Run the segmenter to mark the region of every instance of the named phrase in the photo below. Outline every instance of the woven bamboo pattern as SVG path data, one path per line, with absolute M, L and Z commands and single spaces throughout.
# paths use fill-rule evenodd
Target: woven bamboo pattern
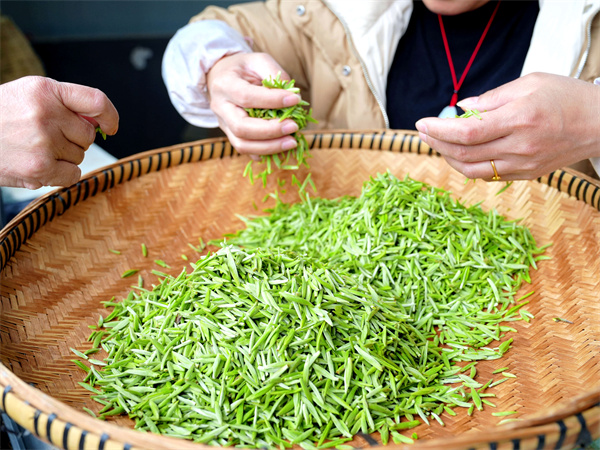
M 188 263 L 181 258 L 182 253 L 194 262 L 200 255 L 187 245 L 219 238 L 244 226 L 238 216 L 256 215 L 273 203 L 262 199 L 276 187 L 273 177 L 265 190 L 259 181 L 252 185 L 242 174 L 249 158 L 237 155 L 226 139 L 218 138 L 150 151 L 130 157 L 93 173 L 72 187 L 59 189 L 35 201 L 0 232 L 0 390 L 2 394 L 0 405 L 15 421 L 60 448 L 136 449 L 201 449 L 204 445 L 135 431 L 131 420 L 124 415 L 104 422 L 84 413 L 83 406 L 97 412 L 100 407 L 78 383 L 85 375 L 72 361 L 71 347 L 81 351 L 90 348 L 88 326 L 109 313 L 100 302 L 125 297 L 137 279 L 120 277 L 127 269 L 139 269 L 147 286 L 158 283 L 152 269 L 178 274 Z M 530 323 L 512 322 L 514 345 L 502 359 L 478 363 L 477 380 L 489 380 L 496 369 L 507 366 L 518 377 L 492 388 L 497 408 L 485 408 L 469 417 L 462 408 L 455 417 L 444 415 L 445 428 L 436 422 L 413 429 L 420 435 L 412 449 L 555 448 L 570 449 L 600 435 L 600 183 L 574 171 L 559 171 L 538 180 L 515 182 L 498 196 L 505 183 L 467 182 L 412 132 L 375 130 L 306 133 L 312 152 L 310 172 L 321 197 L 334 198 L 344 195 L 358 195 L 368 177 L 388 170 L 398 178 L 411 177 L 451 191 L 454 197 L 469 205 L 480 202 L 485 210 L 495 208 L 508 219 L 518 219 L 530 228 L 539 245 L 552 243 L 545 253 L 551 257 L 532 272 L 532 283 L 522 287 L 522 294 L 535 290 L 526 309 L 536 317 Z M 357 435 L 352 443 L 357 448 L 380 445 L 379 435 Z M 517 410 L 519 421 L 499 426 L 495 411 Z M 297 201 L 289 172 L 275 172 L 288 185 L 285 201 Z M 155 259 L 166 261 L 170 270 L 155 265 Z M 142 255 L 141 243 L 148 247 L 148 258 Z M 297 174 L 301 179 L 310 171 L 302 168 Z M 553 321 L 554 316 L 568 319 L 571 323 Z

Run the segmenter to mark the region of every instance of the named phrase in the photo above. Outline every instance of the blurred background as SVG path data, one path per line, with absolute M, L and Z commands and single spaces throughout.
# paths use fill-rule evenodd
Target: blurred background
M 19 28 L 39 59 L 46 76 L 61 81 L 71 82 L 99 88 L 110 98 L 120 114 L 120 127 L 118 133 L 104 141 L 99 136 L 95 142 L 118 159 L 143 151 L 223 134 L 219 129 L 203 129 L 192 126 L 182 119 L 171 104 L 161 77 L 162 56 L 169 40 L 178 29 L 187 24 L 190 18 L 212 3 L 224 7 L 249 0 L 224 1 L 180 0 L 76 0 L 64 1 L 2 0 L 0 6 L 1 14 Z M 6 39 L 3 35 L 3 54 Z

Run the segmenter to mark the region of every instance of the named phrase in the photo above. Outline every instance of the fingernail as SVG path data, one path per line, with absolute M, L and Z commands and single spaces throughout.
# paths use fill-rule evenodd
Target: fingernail
M 465 109 L 476 109 L 478 106 L 478 97 L 471 97 L 459 101 L 458 103 L 457 101 L 457 106 L 458 106 L 464 110 Z
M 424 120 L 420 120 L 416 122 L 415 126 L 417 130 L 425 134 L 427 134 L 427 126 L 425 121 Z
M 295 138 L 290 137 L 288 138 L 287 138 L 282 142 L 281 147 L 282 150 L 289 150 L 294 148 L 297 146 L 297 142 Z
M 286 123 L 281 127 L 282 134 L 291 134 L 297 131 L 298 131 L 299 127 L 298 126 L 295 122 L 291 121 Z
M 283 98 L 283 105 L 284 107 L 296 105 L 300 100 L 301 98 L 299 95 L 295 94 L 294 95 L 290 95 Z
M 427 135 L 421 132 L 419 132 L 419 137 L 423 142 L 427 143 L 427 139 L 428 137 Z

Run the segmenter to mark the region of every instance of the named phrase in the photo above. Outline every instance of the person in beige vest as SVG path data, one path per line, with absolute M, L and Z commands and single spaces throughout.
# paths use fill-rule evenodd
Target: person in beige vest
M 309 101 L 318 122 L 313 128 L 358 130 L 389 128 L 388 77 L 398 45 L 406 35 L 413 12 L 420 3 L 407 0 L 362 1 L 336 0 L 297 2 L 269 0 L 232 6 L 227 9 L 211 6 L 195 17 L 172 38 L 163 58 L 163 78 L 174 106 L 187 121 L 203 128 L 220 126 L 240 153 L 265 154 L 280 152 L 296 145 L 290 134 L 296 130 L 292 121 L 264 121 L 248 118 L 244 107 L 278 108 L 295 104 L 299 99 L 288 92 L 269 90 L 260 86 L 260 80 L 281 71 L 284 76 L 295 79 L 304 99 Z M 593 83 L 600 75 L 600 0 L 574 0 L 566 3 L 540 0 L 532 34 L 524 46 L 526 54 L 516 79 L 503 85 L 492 85 L 476 95 L 465 98 L 457 106 L 482 110 L 483 120 L 441 119 L 434 110 L 415 121 L 422 139 L 442 154 L 452 166 L 470 178 L 497 179 L 504 181 L 535 178 L 558 168 L 589 159 L 600 173 L 600 87 Z M 448 18 L 491 6 L 498 2 L 483 0 L 424 0 L 429 12 Z M 488 68 L 490 75 L 508 61 L 497 61 Z M 516 50 L 523 45 L 507 42 L 507 48 Z M 525 2 L 503 2 L 501 8 Z

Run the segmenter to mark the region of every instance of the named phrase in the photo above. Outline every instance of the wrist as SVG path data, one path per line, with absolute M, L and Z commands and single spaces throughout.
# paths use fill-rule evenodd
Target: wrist
M 206 77 L 205 91 L 209 97 L 210 95 L 211 85 L 211 81 L 214 76 L 218 77 L 219 67 L 223 64 L 225 64 L 227 59 L 232 56 L 233 56 L 239 53 L 233 53 L 231 54 L 226 54 L 217 60 L 213 64 L 206 73 L 205 77 Z

